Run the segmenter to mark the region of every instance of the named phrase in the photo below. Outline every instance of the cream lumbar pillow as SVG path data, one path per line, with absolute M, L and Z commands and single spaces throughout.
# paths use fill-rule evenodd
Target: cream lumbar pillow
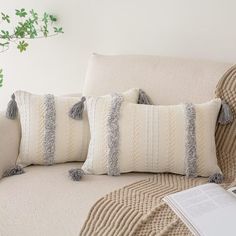
M 80 98 L 76 97 L 68 97 L 48 95 L 41 96 L 22 91 L 16 91 L 14 98 L 16 102 L 21 124 L 21 140 L 19 156 L 16 163 L 23 166 L 34 164 L 43 165 L 51 165 L 57 163 L 61 163 L 75 161 L 85 161 L 87 153 L 90 137 L 89 127 L 86 109 L 84 112 L 82 121 L 73 119 L 69 116 L 69 111 L 71 108 Z M 139 89 L 131 89 L 123 94 L 125 99 L 130 102 L 137 103 L 139 95 Z
M 106 174 L 115 176 L 127 172 L 169 172 L 194 177 L 201 176 L 206 177 L 211 176 L 212 180 L 221 178 L 221 171 L 217 164 L 215 141 L 215 127 L 218 114 L 221 104 L 221 100 L 217 99 L 201 104 L 187 104 L 164 106 L 156 106 L 138 105 L 125 102 L 123 96 L 115 93 L 113 96 L 104 98 L 91 98 L 87 101 L 88 107 L 88 114 L 91 133 L 91 140 L 89 146 L 88 157 L 82 168 L 86 174 Z

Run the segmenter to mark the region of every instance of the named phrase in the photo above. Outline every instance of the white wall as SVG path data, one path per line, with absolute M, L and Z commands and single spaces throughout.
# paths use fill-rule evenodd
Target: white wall
M 48 11 L 58 15 L 66 33 L 59 37 L 55 38 L 32 41 L 28 52 L 20 55 L 14 47 L 5 54 L 0 54 L 0 67 L 4 68 L 4 72 L 6 77 L 4 87 L 0 89 L 0 109 L 4 108 L 12 92 L 19 89 L 39 93 L 53 93 L 58 94 L 73 93 L 81 91 L 87 63 L 90 53 L 95 52 L 106 54 L 154 54 L 185 57 L 210 59 L 231 62 L 236 61 L 236 30 L 235 26 L 236 18 L 235 10 L 236 6 L 236 0 L 107 0 L 37 0 L 0 0 L 0 10 L 13 14 L 15 8 L 34 8 L 40 11 Z

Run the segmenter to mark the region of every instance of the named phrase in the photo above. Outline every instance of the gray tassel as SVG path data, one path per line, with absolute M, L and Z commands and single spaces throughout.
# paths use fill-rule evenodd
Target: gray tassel
M 139 93 L 138 104 L 143 104 L 152 105 L 152 103 L 150 99 L 146 93 L 142 90 L 140 88 Z
M 213 175 L 209 177 L 208 182 L 211 183 L 221 184 L 223 182 L 224 178 L 222 174 L 220 173 L 217 173 L 213 174 Z
M 25 172 L 22 166 L 18 165 L 15 166 L 10 168 L 3 173 L 3 177 L 8 177 L 16 175 L 20 175 L 24 173 L 25 173 Z
M 72 107 L 69 112 L 69 116 L 73 119 L 78 120 L 82 120 L 83 116 L 84 107 L 84 103 L 86 100 L 86 98 L 84 97 L 82 97 L 81 100 Z
M 85 174 L 83 170 L 78 168 L 77 169 L 73 169 L 69 170 L 69 174 L 70 178 L 74 181 L 80 181 Z
M 224 101 L 222 101 L 222 103 L 218 119 L 218 123 L 224 125 L 231 123 L 233 120 L 233 114 L 228 104 Z
M 9 101 L 6 113 L 6 117 L 9 119 L 13 120 L 17 118 L 18 111 L 17 102 L 15 100 L 15 94 L 12 94 L 11 98 L 12 98 L 10 102 Z

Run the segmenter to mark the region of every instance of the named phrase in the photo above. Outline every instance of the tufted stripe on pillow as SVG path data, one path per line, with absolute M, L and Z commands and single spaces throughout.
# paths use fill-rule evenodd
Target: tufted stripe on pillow
M 119 146 L 120 133 L 119 128 L 119 121 L 120 111 L 121 105 L 123 101 L 124 100 L 122 95 L 116 93 L 112 95 L 112 97 L 110 111 L 109 111 L 107 124 L 108 136 L 108 172 L 107 174 L 111 176 L 115 176 L 120 175 L 119 164 L 118 162 Z
M 45 127 L 44 146 L 44 160 L 46 165 L 51 165 L 54 163 L 55 145 L 55 136 L 56 128 L 56 114 L 55 103 L 55 99 L 53 95 L 47 94 L 49 95 L 45 95 L 44 99 L 45 111 Z
M 196 117 L 196 111 L 194 105 L 190 103 L 189 103 L 185 105 L 185 109 L 186 129 L 186 134 L 185 153 L 185 168 L 186 176 L 189 177 L 196 177 L 197 175 L 197 161 L 196 134 L 196 123 L 195 125 Z

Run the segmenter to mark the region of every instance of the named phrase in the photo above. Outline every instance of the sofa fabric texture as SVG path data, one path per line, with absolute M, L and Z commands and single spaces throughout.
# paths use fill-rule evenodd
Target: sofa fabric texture
M 0 236 L 78 236 L 81 229 L 90 209 L 96 201 L 109 192 L 116 189 L 140 180 L 147 178 L 151 174 L 136 174 L 132 173 L 121 176 L 117 178 L 105 176 L 84 176 L 82 181 L 78 182 L 71 181 L 68 175 L 68 170 L 72 168 L 80 168 L 83 163 L 66 163 L 49 166 L 30 166 L 25 168 L 25 174 L 2 179 L 0 183 Z
M 20 140 L 20 124 L 18 119 L 16 120 L 10 120 L 5 117 L 5 112 L 1 112 L 0 115 L 0 179 L 5 171 L 15 165 L 18 155 Z
M 89 61 L 83 91 L 83 95 L 99 96 L 100 95 L 109 94 L 113 92 L 122 92 L 130 88 L 137 87 L 142 89 L 148 94 L 155 105 L 174 105 L 187 102 L 188 103 L 202 103 L 211 100 L 214 96 L 215 87 L 222 76 L 233 64 L 203 60 L 185 59 L 159 56 L 137 55 L 118 55 L 112 56 L 93 54 Z
M 84 173 L 93 174 L 98 174 L 119 175 L 126 172 L 144 172 L 161 173 L 166 172 L 184 175 L 191 177 L 203 176 L 207 177 L 221 172 L 217 164 L 215 141 L 215 128 L 218 115 L 221 105 L 221 100 L 217 99 L 201 104 L 186 104 L 163 106 L 138 105 L 125 102 L 121 94 L 117 94 L 102 99 L 94 98 L 90 98 L 87 103 L 88 105 L 88 114 L 90 126 L 91 136 L 89 147 L 88 156 L 83 167 Z

